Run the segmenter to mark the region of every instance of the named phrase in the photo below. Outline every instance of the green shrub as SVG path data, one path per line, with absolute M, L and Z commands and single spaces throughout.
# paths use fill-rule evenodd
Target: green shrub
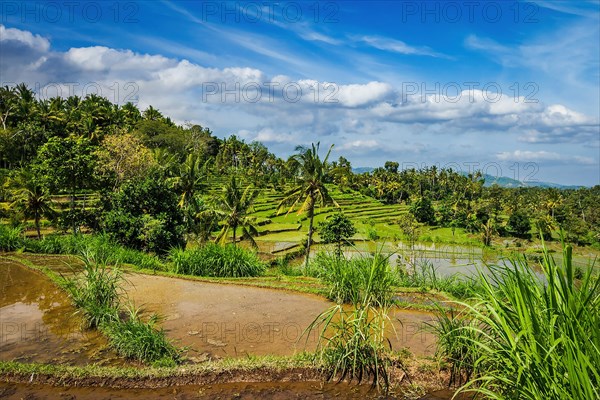
M 264 272 L 265 266 L 255 253 L 240 247 L 230 244 L 223 246 L 213 243 L 209 243 L 201 247 L 189 250 L 173 249 L 170 253 L 171 267 L 171 271 L 179 274 L 214 277 L 238 277 L 259 276 Z
M 22 232 L 20 227 L 9 227 L 4 225 L 0 225 L 0 251 L 14 251 L 20 249 L 24 246 L 25 239 L 23 237 Z

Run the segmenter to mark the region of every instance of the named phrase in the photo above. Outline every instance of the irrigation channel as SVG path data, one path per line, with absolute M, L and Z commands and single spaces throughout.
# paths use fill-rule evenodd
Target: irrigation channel
M 228 284 L 209 283 L 168 277 L 131 273 L 126 275 L 126 297 L 148 313 L 158 313 L 164 318 L 162 324 L 168 336 L 180 346 L 188 347 L 185 363 L 192 364 L 227 357 L 246 357 L 250 355 L 290 355 L 303 350 L 314 351 L 317 333 L 301 337 L 303 332 L 319 313 L 333 304 L 318 296 L 273 289 L 268 289 Z M 0 344 L 0 360 L 81 366 L 91 364 L 110 366 L 128 366 L 127 362 L 119 358 L 107 345 L 106 339 L 96 332 L 81 329 L 81 320 L 64 292 L 45 275 L 15 260 L 0 256 L 0 324 L 2 328 Z M 338 385 L 307 382 L 233 383 L 197 386 L 189 385 L 152 390 L 129 388 L 122 390 L 106 388 L 71 388 L 1 382 L 0 387 L 0 398 L 25 398 L 46 399 L 63 397 L 80 399 L 95 398 L 195 398 L 199 396 L 229 398 L 327 398 L 331 397 L 354 398 L 365 398 L 369 386 Z M 423 324 L 434 319 L 430 313 L 408 310 L 394 309 L 391 315 L 395 332 L 387 332 L 394 349 L 405 347 L 416 356 L 433 355 L 435 340 L 433 334 L 421 331 Z M 64 273 L 70 271 L 63 258 L 27 255 L 27 261 Z

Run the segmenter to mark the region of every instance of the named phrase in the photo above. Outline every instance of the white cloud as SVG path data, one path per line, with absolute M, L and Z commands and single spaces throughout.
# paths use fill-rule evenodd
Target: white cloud
M 356 140 L 352 141 L 344 142 L 337 148 L 340 150 L 348 150 L 352 151 L 361 150 L 363 151 L 376 149 L 381 147 L 377 140 L 370 139 L 368 140 Z
M 39 35 L 35 35 L 28 31 L 25 31 L 14 28 L 7 28 L 3 25 L 0 25 L 0 42 L 16 41 L 21 43 L 31 48 L 35 49 L 39 51 L 47 51 L 50 46 L 50 42 L 45 38 Z
M 364 36 L 360 37 L 354 37 L 355 40 L 360 41 L 368 45 L 377 49 L 397 53 L 399 54 L 427 56 L 441 58 L 451 58 L 448 56 L 434 51 L 427 46 L 417 47 L 411 46 L 400 40 L 377 36 Z

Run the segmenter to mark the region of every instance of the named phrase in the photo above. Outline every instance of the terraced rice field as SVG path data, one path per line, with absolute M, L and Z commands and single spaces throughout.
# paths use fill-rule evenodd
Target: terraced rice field
M 355 192 L 343 192 L 332 186 L 330 193 L 339 206 L 330 205 L 326 207 L 317 208 L 315 215 L 315 224 L 325 221 L 328 216 L 340 210 L 352 219 L 358 231 L 352 239 L 356 241 L 368 240 L 370 230 L 377 231 L 380 237 L 390 239 L 402 236 L 396 222 L 400 216 L 408 212 L 408 207 L 404 205 L 386 205 L 376 200 Z M 285 208 L 278 213 L 277 208 L 284 196 L 284 191 L 277 191 L 270 189 L 264 189 L 255 202 L 252 215 L 257 219 L 260 236 L 255 239 L 260 243 L 261 250 L 273 254 L 282 254 L 296 247 L 306 236 L 308 229 L 308 217 L 304 214 L 299 214 L 295 211 L 289 212 Z M 316 243 L 320 240 L 317 233 L 315 237 Z

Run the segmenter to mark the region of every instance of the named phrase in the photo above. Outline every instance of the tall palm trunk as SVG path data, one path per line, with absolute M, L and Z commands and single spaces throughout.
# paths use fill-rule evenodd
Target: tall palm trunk
M 305 263 L 305 269 L 309 268 L 308 267 L 310 252 L 312 241 L 313 230 L 314 214 L 315 199 L 313 193 L 311 193 L 310 196 L 308 211 L 309 215 L 309 226 L 307 244 L 306 248 Z
M 42 239 L 41 238 L 40 221 L 40 216 L 38 212 L 36 211 L 34 219 L 37 233 L 38 240 Z

